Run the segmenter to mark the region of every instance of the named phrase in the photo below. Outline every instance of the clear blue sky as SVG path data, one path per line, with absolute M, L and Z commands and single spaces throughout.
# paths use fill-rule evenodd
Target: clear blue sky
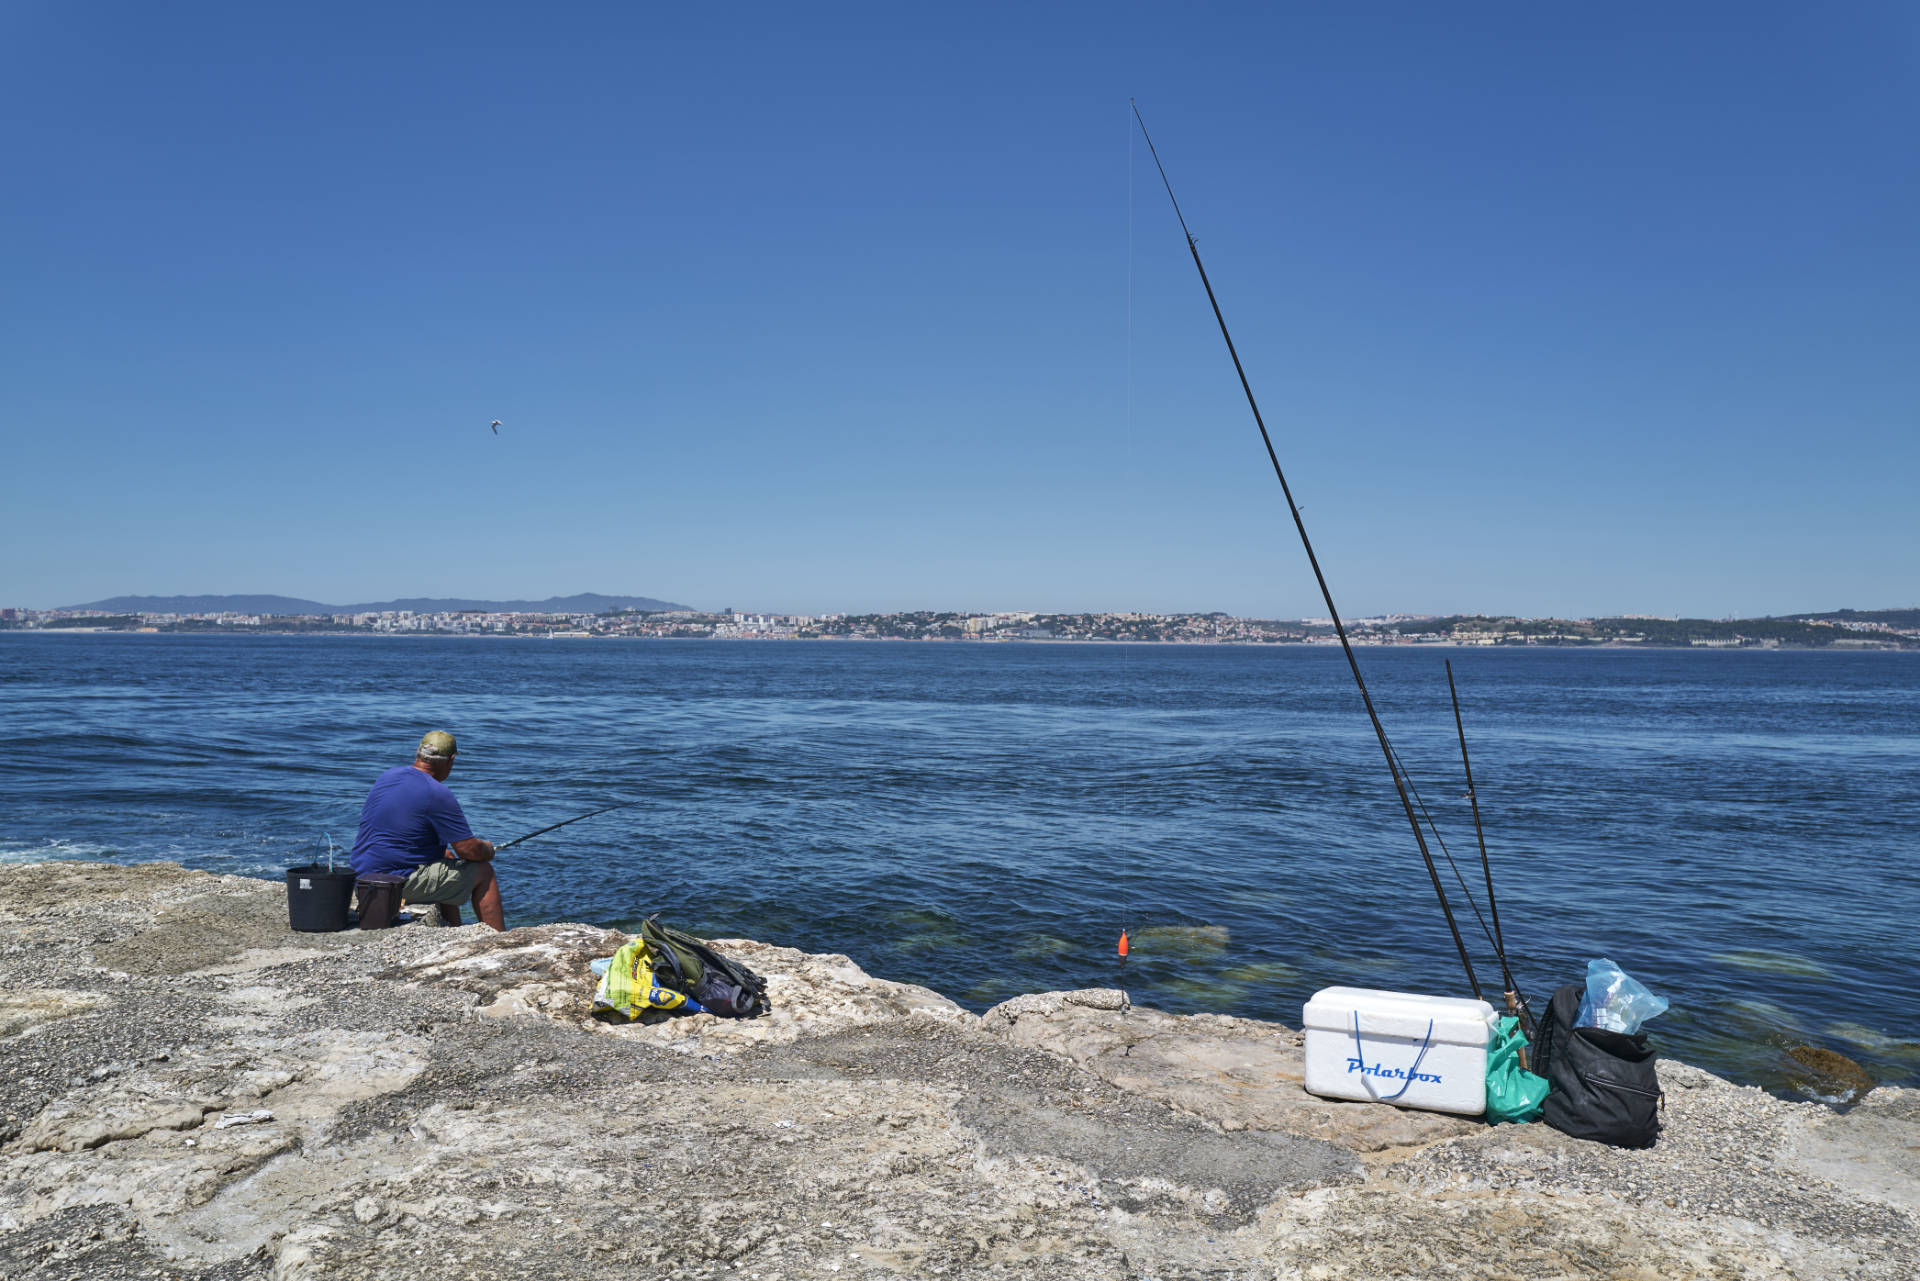
M 1920 601 L 1920 9 L 1910 4 L 1183 6 L 167 5 L 14 1 L 0 10 L 0 506 L 0 604 L 53 606 L 123 593 L 276 592 L 338 602 L 411 595 L 520 597 L 593 590 L 770 610 L 1184 608 L 1287 617 L 1322 611 L 1177 229 L 1125 114 L 1137 96 L 1181 197 L 1344 610 L 1755 613 Z

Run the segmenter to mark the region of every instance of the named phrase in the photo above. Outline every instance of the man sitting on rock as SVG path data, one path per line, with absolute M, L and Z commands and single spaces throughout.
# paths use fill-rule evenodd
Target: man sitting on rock
M 401 896 L 407 903 L 439 905 L 442 920 L 459 924 L 458 902 L 469 900 L 481 922 L 496 930 L 504 930 L 504 914 L 492 861 L 496 847 L 474 836 L 452 791 L 445 784 L 458 750 L 452 734 L 436 730 L 422 737 L 413 764 L 389 769 L 376 780 L 366 799 L 350 858 L 356 877 L 382 873 L 407 876 Z

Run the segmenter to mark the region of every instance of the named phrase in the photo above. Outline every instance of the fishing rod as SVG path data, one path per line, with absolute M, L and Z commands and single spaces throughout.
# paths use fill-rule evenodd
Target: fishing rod
M 1425 839 L 1398 762 L 1360 670 L 1356 656 L 1309 537 L 1222 312 L 1163 165 L 1136 105 L 1130 98 L 1130 105 L 1159 171 L 1264 444 L 1366 710 L 1390 770 L 1401 801 L 1476 999 L 1484 999 L 1467 949 Z
M 1467 787 L 1467 794 L 1471 804 L 1476 834 L 1482 858 L 1483 870 L 1493 928 L 1493 940 L 1506 984 L 1505 996 L 1511 1013 L 1525 1022 L 1530 1022 L 1527 1005 L 1508 964 L 1501 930 L 1481 816 L 1479 811 L 1457 691 L 1449 658 L 1445 665 Z
M 496 854 L 500 851 L 556 829 L 597 815 L 638 804 L 637 800 L 612 805 L 570 818 L 526 834 L 494 847 Z

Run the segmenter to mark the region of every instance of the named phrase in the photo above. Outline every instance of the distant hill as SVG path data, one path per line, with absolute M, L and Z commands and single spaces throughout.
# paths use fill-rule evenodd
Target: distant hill
M 1920 628 L 1920 608 L 1907 609 L 1865 610 L 1844 609 L 1822 613 L 1795 614 L 1786 616 L 1797 620 L 1824 621 L 1839 623 L 1860 622 L 1876 622 L 1895 628 Z
M 311 601 L 274 595 L 221 595 L 217 596 L 119 596 L 85 604 L 60 607 L 77 610 L 95 610 L 104 613 L 198 613 L 231 612 L 255 614 L 332 614 L 338 608 Z
M 65 608 L 113 614 L 150 613 L 194 614 L 211 613 L 340 615 L 365 612 L 400 611 L 427 613 L 473 610 L 496 612 L 600 613 L 620 609 L 651 611 L 682 610 L 690 607 L 648 597 L 585 593 L 537 601 L 523 600 L 497 601 L 455 598 L 413 598 L 360 604 L 336 605 L 276 595 L 120 596 Z

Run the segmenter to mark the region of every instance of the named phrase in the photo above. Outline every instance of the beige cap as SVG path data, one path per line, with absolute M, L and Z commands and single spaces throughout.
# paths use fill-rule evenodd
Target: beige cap
M 446 731 L 436 730 L 423 735 L 416 752 L 419 757 L 429 759 L 451 759 L 456 755 L 457 747 L 455 737 Z

